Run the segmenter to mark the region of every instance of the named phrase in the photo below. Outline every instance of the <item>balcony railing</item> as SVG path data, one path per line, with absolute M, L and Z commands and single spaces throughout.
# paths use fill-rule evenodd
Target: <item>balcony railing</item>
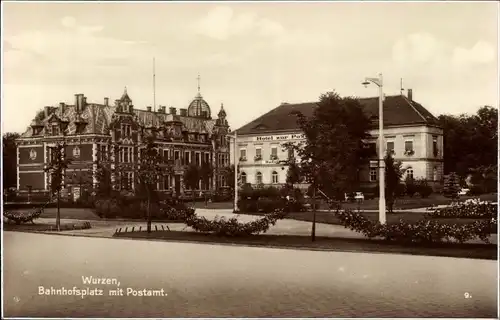
M 412 150 L 405 150 L 404 155 L 409 156 L 413 156 L 415 153 L 415 151 L 411 149 Z
M 262 156 L 260 155 L 256 155 L 254 158 L 255 161 L 259 161 L 262 160 Z

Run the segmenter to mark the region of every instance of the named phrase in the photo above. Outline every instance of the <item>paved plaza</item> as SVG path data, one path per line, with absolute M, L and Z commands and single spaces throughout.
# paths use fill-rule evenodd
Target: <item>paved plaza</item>
M 485 260 L 380 254 L 303 251 L 181 243 L 102 239 L 12 232 L 4 232 L 4 316 L 11 317 L 277 317 L 488 317 L 497 318 L 497 262 Z M 83 290 L 102 290 L 103 296 L 40 295 L 40 287 L 45 290 L 76 287 Z M 82 277 L 115 278 L 124 290 L 124 296 L 109 296 L 109 289 L 116 289 L 118 285 L 94 284 L 82 284 Z M 165 296 L 140 297 L 126 294 L 128 288 L 134 292 L 145 289 L 164 290 Z

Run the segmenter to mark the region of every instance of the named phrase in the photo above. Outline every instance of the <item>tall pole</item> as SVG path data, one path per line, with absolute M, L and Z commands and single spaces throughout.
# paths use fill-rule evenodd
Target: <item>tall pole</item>
M 238 206 L 238 160 L 239 160 L 237 156 L 237 131 L 234 131 L 234 143 L 233 147 L 234 163 L 234 212 L 238 212 L 239 211 Z
M 156 97 L 155 74 L 155 59 L 153 56 L 153 111 L 156 112 Z
M 386 211 L 385 188 L 385 173 L 384 150 L 384 142 L 383 119 L 383 79 L 382 74 L 379 74 L 379 220 L 381 224 L 386 224 Z

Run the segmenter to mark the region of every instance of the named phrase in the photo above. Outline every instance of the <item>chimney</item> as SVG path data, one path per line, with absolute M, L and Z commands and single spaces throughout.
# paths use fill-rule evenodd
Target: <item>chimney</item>
M 150 112 L 151 112 L 152 108 L 151 106 L 147 106 L 147 111 Z
M 164 107 L 165 109 L 165 107 L 160 105 L 158 108 L 158 113 L 165 113 Z
M 83 96 L 83 93 L 82 96 L 82 101 L 81 110 L 82 112 L 85 108 L 87 104 L 87 97 Z
M 81 112 L 83 109 L 83 101 L 84 95 L 82 94 L 78 94 L 77 97 L 76 112 Z
M 74 101 L 75 110 L 78 110 L 79 102 L 79 94 L 75 94 L 75 103 Z
M 59 105 L 59 107 L 61 115 L 63 115 L 65 111 L 65 104 L 64 102 L 60 102 Z
M 184 116 L 183 117 L 187 116 L 187 109 L 182 108 L 181 110 L 180 108 L 180 116 Z
M 44 109 L 44 115 L 46 119 L 50 114 L 51 108 L 51 106 L 45 106 Z
M 110 98 L 106 97 L 104 99 L 104 104 L 105 106 L 109 106 L 109 99 Z
M 176 115 L 176 108 L 172 107 L 169 108 L 169 113 L 173 115 Z
M 412 89 L 408 89 L 407 96 L 408 100 L 413 101 Z

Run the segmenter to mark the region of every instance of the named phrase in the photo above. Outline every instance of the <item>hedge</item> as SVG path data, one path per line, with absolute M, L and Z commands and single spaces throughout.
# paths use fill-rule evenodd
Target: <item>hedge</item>
M 285 211 L 282 209 L 275 210 L 274 212 L 267 214 L 264 217 L 257 220 L 245 223 L 238 222 L 237 217 L 230 218 L 228 219 L 224 217 L 217 217 L 213 220 L 209 220 L 204 217 L 198 217 L 195 213 L 194 209 L 189 209 L 185 221 L 186 225 L 198 232 L 213 234 L 218 236 L 237 237 L 248 236 L 254 234 L 264 233 L 280 219 L 283 219 L 286 215 Z
M 415 223 L 409 223 L 402 220 L 395 224 L 381 224 L 378 222 L 373 222 L 361 214 L 350 210 L 339 211 L 335 213 L 344 226 L 354 231 L 359 232 L 369 238 L 380 237 L 389 241 L 396 241 L 406 243 L 434 243 L 454 240 L 461 243 L 478 238 L 484 242 L 489 244 L 489 237 L 493 230 L 497 228 L 497 219 L 479 220 L 468 224 L 462 225 L 455 224 L 451 225 L 447 224 L 442 224 L 434 220 L 423 219 Z
M 467 219 L 480 218 L 496 218 L 498 214 L 498 205 L 487 201 L 482 201 L 479 199 L 469 199 L 462 203 L 453 203 L 451 206 L 443 208 L 430 209 L 426 212 L 425 216 L 429 218 L 463 218 Z
M 15 222 L 18 226 L 22 223 L 32 222 L 33 224 L 33 220 L 38 219 L 41 215 L 43 212 L 43 208 L 39 208 L 27 213 L 23 212 L 16 212 L 4 211 L 3 216 L 9 220 Z

